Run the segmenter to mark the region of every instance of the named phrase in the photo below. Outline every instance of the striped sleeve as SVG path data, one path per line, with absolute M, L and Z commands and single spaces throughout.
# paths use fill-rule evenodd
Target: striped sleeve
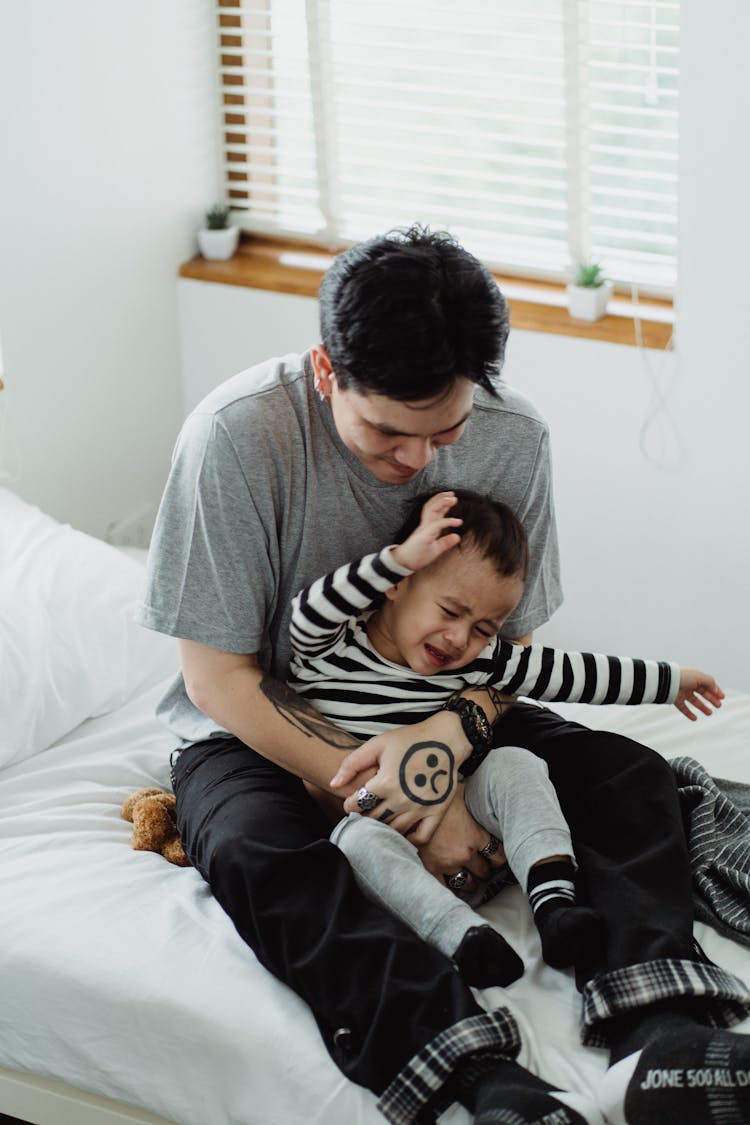
M 680 666 L 674 663 L 653 661 L 583 652 L 569 652 L 535 644 L 523 647 L 499 639 L 490 683 L 512 696 L 520 695 L 549 702 L 576 702 L 594 704 L 617 704 L 672 703 L 679 690 Z
M 325 655 L 337 645 L 345 630 L 347 622 L 358 617 L 372 607 L 388 588 L 413 572 L 394 561 L 391 547 L 387 547 L 379 552 L 342 566 L 332 573 L 318 579 L 297 594 L 293 600 L 290 627 L 291 644 L 294 654 L 310 658 Z

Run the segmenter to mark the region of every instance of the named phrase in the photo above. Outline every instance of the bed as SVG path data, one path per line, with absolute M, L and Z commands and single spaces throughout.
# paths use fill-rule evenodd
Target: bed
M 156 702 L 177 667 L 175 641 L 139 629 L 131 620 L 143 580 L 143 561 L 56 522 L 6 489 L 0 489 L 0 713 L 3 719 L 0 737 L 0 1112 L 45 1125 L 383 1125 L 372 1093 L 345 1081 L 327 1055 L 306 1005 L 259 966 L 194 869 L 175 867 L 156 854 L 130 848 L 131 827 L 119 814 L 124 799 L 140 786 L 168 787 L 171 738 L 152 716 Z M 481 911 L 509 937 L 527 964 L 524 976 L 508 989 L 476 993 L 487 1007 L 506 1000 L 516 1013 L 525 1039 L 521 1061 L 563 1088 L 591 1089 L 605 1068 L 605 1052 L 579 1046 L 579 1000 L 570 973 L 551 970 L 540 961 L 536 932 L 518 888 L 509 888 Z M 720 713 L 691 725 L 672 708 L 560 707 L 561 712 L 639 738 L 670 758 L 687 753 L 715 776 L 750 781 L 750 696 L 731 690 Z M 701 922 L 695 934 L 710 958 L 750 983 L 750 951 Z M 454 1125 L 468 1125 L 468 1113 L 456 1106 L 441 1119 Z

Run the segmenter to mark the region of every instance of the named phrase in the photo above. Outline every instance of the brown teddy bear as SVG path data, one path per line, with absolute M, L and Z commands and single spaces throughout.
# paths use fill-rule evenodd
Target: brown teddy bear
M 132 847 L 137 850 L 149 850 L 159 853 L 170 862 L 179 866 L 192 866 L 182 846 L 175 820 L 175 798 L 174 794 L 155 788 L 141 788 L 127 798 L 122 807 L 122 817 L 134 824 L 131 840 Z

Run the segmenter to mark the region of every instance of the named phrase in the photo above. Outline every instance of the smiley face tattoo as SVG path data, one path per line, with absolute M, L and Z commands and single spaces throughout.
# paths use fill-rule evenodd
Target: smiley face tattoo
M 443 743 L 434 741 L 421 741 L 413 745 L 404 756 L 400 765 L 399 778 L 402 791 L 412 802 L 424 806 L 430 806 L 442 803 L 449 797 L 455 785 L 455 758 L 450 748 Z

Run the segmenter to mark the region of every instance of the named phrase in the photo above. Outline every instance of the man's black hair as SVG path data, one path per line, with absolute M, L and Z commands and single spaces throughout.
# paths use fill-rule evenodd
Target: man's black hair
M 337 256 L 321 282 L 319 298 L 321 340 L 327 352 L 340 388 L 382 395 L 404 401 L 426 400 L 448 392 L 457 376 L 463 376 L 496 395 L 509 328 L 507 304 L 489 270 L 449 234 L 414 225 L 406 231 L 394 231 L 356 245 Z
M 526 578 L 529 560 L 529 552 L 527 535 L 519 519 L 508 505 L 472 490 L 453 489 L 458 501 L 445 513 L 449 517 L 461 518 L 464 522 L 457 528 L 448 528 L 444 534 L 457 532 L 467 544 L 477 549 L 484 558 L 491 562 L 500 576 Z M 423 504 L 435 493 L 431 492 L 416 498 L 411 512 L 396 536 L 395 542 L 404 542 L 419 523 Z

